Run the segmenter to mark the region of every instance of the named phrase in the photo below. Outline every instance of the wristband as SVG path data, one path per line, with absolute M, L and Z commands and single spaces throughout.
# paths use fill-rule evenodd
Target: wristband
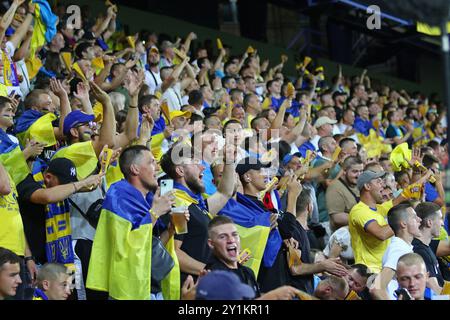
M 129 108 L 137 108 L 137 106 L 131 106 L 130 104 Z
M 150 209 L 150 211 L 149 211 L 152 216 L 156 221 L 159 217 L 157 216 L 156 215 L 153 210 L 154 209 Z

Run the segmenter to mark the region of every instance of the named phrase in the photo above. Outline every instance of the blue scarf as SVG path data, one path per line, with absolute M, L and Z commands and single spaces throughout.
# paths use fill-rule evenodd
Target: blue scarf
M 69 203 L 67 199 L 57 203 L 48 204 L 46 207 L 46 256 L 48 262 L 54 262 L 63 264 L 67 266 L 74 264 L 74 254 L 72 244 L 71 230 L 70 223 Z
M 30 128 L 33 123 L 43 116 L 41 112 L 34 110 L 29 109 L 24 112 L 23 113 L 18 119 L 16 125 L 15 133 L 19 133 L 24 132 Z

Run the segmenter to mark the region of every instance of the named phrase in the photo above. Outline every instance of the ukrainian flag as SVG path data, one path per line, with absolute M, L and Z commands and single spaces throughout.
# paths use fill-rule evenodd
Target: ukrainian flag
M 263 256 L 263 265 L 268 268 L 272 267 L 272 266 L 275 261 L 282 244 L 282 239 L 278 229 L 271 230 L 267 239 L 267 243 L 265 244 L 265 248 Z M 237 192 L 237 201 L 253 213 L 258 215 L 267 214 L 270 216 L 270 213 L 260 207 L 254 202 L 243 195 Z M 270 218 L 268 220 L 264 220 L 265 222 L 264 226 L 271 228 L 270 227 Z
M 78 180 L 82 180 L 86 178 L 94 172 L 97 168 L 98 159 L 92 144 L 92 141 L 88 141 L 82 142 L 75 143 L 71 145 L 60 149 L 53 155 L 52 159 L 61 158 L 66 158 L 72 161 L 77 169 L 77 176 Z
M 180 300 L 180 290 L 181 286 L 180 279 L 180 270 L 178 258 L 176 254 L 175 247 L 174 237 L 172 235 L 165 246 L 174 261 L 174 266 L 167 276 L 162 280 L 161 284 L 164 300 Z
M 8 172 L 12 178 L 15 184 L 17 185 L 25 179 L 30 172 L 30 170 L 25 159 L 22 151 L 19 145 L 11 141 L 7 134 L 0 128 L 0 161 Z
M 107 189 L 105 190 L 108 190 L 112 184 L 113 184 L 125 178 L 120 168 L 118 161 L 114 161 L 116 162 L 110 164 L 108 167 L 105 177 L 106 177 Z
M 163 154 L 162 148 L 162 144 L 165 138 L 164 136 L 165 124 L 164 118 L 161 116 L 155 123 L 153 129 L 151 133 L 151 149 L 152 153 L 157 161 L 159 162 Z
M 87 287 L 91 289 L 108 292 L 111 297 L 118 300 L 150 300 L 151 287 L 152 228 L 152 223 L 149 211 L 151 206 L 137 189 L 124 179 L 111 186 L 106 195 L 95 236 L 89 266 L 87 282 Z
M 254 211 L 234 199 L 230 199 L 224 207 L 219 213 L 232 219 L 236 225 L 239 233 L 242 250 L 247 248 L 250 249 L 252 256 L 246 264 L 246 266 L 252 269 L 257 278 L 270 231 L 270 213 L 262 210 L 258 210 L 262 212 Z M 238 193 L 238 198 L 244 198 L 244 196 Z M 245 199 L 239 199 L 242 200 L 249 201 Z
M 42 143 L 47 147 L 55 145 L 57 141 L 54 134 L 54 130 L 52 122 L 57 119 L 56 115 L 52 113 L 48 113 L 43 115 L 41 112 L 34 110 L 26 110 L 21 116 L 18 120 L 16 126 L 16 133 L 21 145 L 25 147 L 27 139 Z
M 47 41 L 47 43 L 51 42 L 57 31 L 56 26 L 58 19 L 57 15 L 54 15 L 49 4 L 46 0 L 32 0 L 33 3 L 35 3 L 35 16 L 34 23 L 33 32 L 30 45 L 30 56 L 33 58 L 38 47 L 43 47 Z

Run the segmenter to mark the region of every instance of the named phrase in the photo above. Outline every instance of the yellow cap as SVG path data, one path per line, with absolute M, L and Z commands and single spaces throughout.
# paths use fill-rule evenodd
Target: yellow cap
M 181 117 L 182 116 L 189 119 L 191 116 L 191 112 L 189 111 L 181 111 L 178 110 L 170 112 L 170 119 L 172 120 L 177 117 Z

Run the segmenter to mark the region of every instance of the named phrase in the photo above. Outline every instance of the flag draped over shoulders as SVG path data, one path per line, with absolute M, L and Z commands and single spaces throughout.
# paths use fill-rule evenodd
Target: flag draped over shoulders
M 149 300 L 151 289 L 151 266 L 152 244 L 152 223 L 149 211 L 151 206 L 137 189 L 124 179 L 111 186 L 106 195 L 94 240 L 89 266 L 87 287 L 98 291 L 107 291 L 112 298 L 120 300 Z
M 265 247 L 263 258 L 263 265 L 268 268 L 272 266 L 275 261 L 282 244 L 282 240 L 280 232 L 276 229 L 271 230 L 267 239 L 267 243 Z M 256 214 L 268 214 L 270 217 L 270 213 L 259 206 L 254 202 L 248 198 L 244 195 L 237 193 L 237 201 L 244 206 Z M 269 229 L 270 227 L 270 219 L 269 221 Z
M 22 146 L 26 146 L 26 140 L 35 140 L 36 142 L 45 143 L 46 147 L 52 146 L 56 144 L 56 139 L 54 134 L 54 130 L 52 122 L 57 119 L 56 115 L 52 113 L 42 114 L 41 112 L 34 110 L 26 110 L 19 118 L 16 125 L 16 133 L 19 140 Z
M 250 249 L 252 257 L 249 260 L 245 265 L 253 270 L 255 276 L 257 278 L 270 231 L 270 212 L 255 212 L 244 205 L 233 199 L 230 199 L 224 207 L 218 214 L 231 218 L 236 225 L 240 236 L 241 250 Z M 243 195 L 238 194 L 238 197 Z
M 8 172 L 16 185 L 23 181 L 30 172 L 25 158 L 21 149 L 19 145 L 11 141 L 7 134 L 0 128 L 0 161 Z

